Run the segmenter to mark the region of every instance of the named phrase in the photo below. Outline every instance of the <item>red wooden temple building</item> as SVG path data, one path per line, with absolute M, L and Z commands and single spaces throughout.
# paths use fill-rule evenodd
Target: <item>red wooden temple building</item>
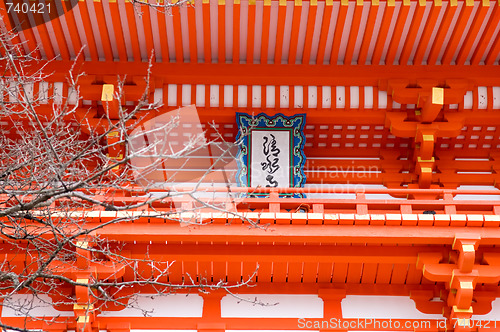
M 145 316 L 135 308 L 93 308 L 82 284 L 108 275 L 87 251 L 88 242 L 78 242 L 74 249 L 90 261 L 66 260 L 68 268 L 60 273 L 80 284 L 66 287 L 76 300 L 61 307 L 42 306 L 33 310 L 27 323 L 24 315 L 4 305 L 0 322 L 9 326 L 50 331 L 267 331 L 330 330 L 353 331 L 487 331 L 500 328 L 500 125 L 500 2 L 487 0 L 355 0 L 195 0 L 165 10 L 152 1 L 137 4 L 126 0 L 64 1 L 42 0 L 35 2 L 58 13 L 22 13 L 22 6 L 34 1 L 1 1 L 2 31 L 17 31 L 9 43 L 20 45 L 19 52 L 31 55 L 48 75 L 32 86 L 35 93 L 46 87 L 47 102 L 34 111 L 50 115 L 58 101 L 72 98 L 67 76 L 72 69 L 86 74 L 78 83 L 80 97 L 71 103 L 80 122 L 99 128 L 103 105 L 108 105 L 106 116 L 115 122 L 119 117 L 117 98 L 117 76 L 126 77 L 121 105 L 134 106 L 148 84 L 147 102 L 160 104 L 158 114 L 195 104 L 196 122 L 191 117 L 167 143 L 181 145 L 184 131 L 205 130 L 210 139 L 236 142 L 240 128 L 239 115 L 291 118 L 302 113 L 304 121 L 292 135 L 304 138 L 298 146 L 304 157 L 294 175 L 304 174 L 300 184 L 273 188 L 260 184 L 246 165 L 247 181 L 230 187 L 239 194 L 236 210 L 227 211 L 205 206 L 191 216 L 203 219 L 203 226 L 150 217 L 162 207 L 154 204 L 126 211 L 111 211 L 97 204 L 79 212 L 88 226 L 136 214 L 133 222 L 114 223 L 96 231 L 101 239 L 121 242 L 126 257 L 138 259 L 147 255 L 159 263 L 171 264 L 165 282 L 179 284 L 192 282 L 206 285 L 245 283 L 251 277 L 251 287 L 230 288 L 233 295 L 222 289 L 207 291 L 180 289 L 164 297 L 136 298 L 136 307 L 151 311 Z M 176 173 L 177 183 L 190 188 L 212 163 L 210 154 L 199 153 L 195 161 L 175 164 L 149 176 L 159 184 Z M 201 180 L 201 186 L 220 192 L 237 180 L 222 177 L 220 168 Z M 128 150 L 110 147 L 105 152 L 111 161 L 121 161 Z M 192 202 L 181 197 L 179 203 L 168 208 L 192 208 Z M 13 259 L 7 238 L 1 250 L 6 260 Z M 131 198 L 116 194 L 114 204 L 126 204 Z M 151 285 L 133 291 L 142 294 L 156 293 Z M 125 283 L 133 274 L 123 270 L 118 278 Z M 241 172 L 242 163 L 228 165 L 226 169 Z M 10 119 L 0 119 L 5 134 Z M 107 143 L 113 142 L 115 131 L 107 133 Z M 29 291 L 10 296 L 27 298 Z M 27 257 L 17 261 L 28 266 Z

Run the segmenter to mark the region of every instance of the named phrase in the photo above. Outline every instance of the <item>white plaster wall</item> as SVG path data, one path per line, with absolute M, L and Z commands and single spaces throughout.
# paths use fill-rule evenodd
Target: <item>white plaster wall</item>
M 227 294 L 221 301 L 221 317 L 228 317 L 268 318 L 319 318 L 323 317 L 323 300 L 316 295 L 277 294 L 241 294 L 241 298 L 248 300 L 244 301 Z M 253 303 L 256 298 L 258 302 L 266 304 L 265 306 Z

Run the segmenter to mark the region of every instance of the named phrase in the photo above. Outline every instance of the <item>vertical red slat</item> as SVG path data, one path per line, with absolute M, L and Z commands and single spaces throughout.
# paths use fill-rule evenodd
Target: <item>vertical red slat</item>
M 323 86 L 318 86 L 317 89 L 317 109 L 323 109 Z
M 52 46 L 52 43 L 49 37 L 48 31 L 45 24 L 39 24 L 36 28 L 38 29 L 39 35 L 42 43 L 42 47 L 45 52 L 46 56 L 48 60 L 54 59 L 56 56 L 55 51 Z M 43 18 L 42 14 L 34 13 L 32 13 L 34 18 L 35 22 L 42 22 L 46 21 Z
M 411 3 L 410 0 L 403 0 L 398 16 L 396 23 L 395 29 L 386 55 L 385 64 L 389 65 L 393 64 L 397 54 L 398 49 L 401 39 L 402 35 L 409 13 Z M 406 38 L 406 36 L 403 37 Z
M 253 86 L 249 85 L 247 87 L 247 109 L 249 110 L 253 108 Z
M 100 0 L 99 2 L 93 2 L 95 15 L 97 20 L 99 34 L 101 38 L 101 46 L 104 52 L 105 60 L 109 61 L 113 61 L 114 59 L 111 47 L 111 43 L 104 16 L 103 4 Z M 88 6 L 91 2 L 86 1 Z M 89 10 L 90 12 L 90 7 Z
M 418 269 L 417 270 L 416 264 L 410 264 L 407 273 L 406 284 L 420 284 L 420 283 L 422 279 L 422 270 Z
M 466 26 L 474 7 L 474 0 L 466 0 L 464 5 L 460 13 L 452 35 L 450 41 L 447 46 L 442 58 L 441 63 L 444 64 L 450 64 L 458 47 Z
M 59 52 L 62 60 L 70 60 L 70 55 L 69 50 L 66 39 L 65 39 L 62 27 L 59 16 L 51 21 L 55 35 L 59 48 Z
M 496 59 L 500 53 L 500 39 L 498 38 L 496 38 L 485 60 L 485 64 L 488 65 L 492 65 L 495 63 Z
M 180 7 L 176 6 L 172 8 L 172 15 L 174 31 L 175 50 L 176 62 L 179 63 L 183 63 L 184 61 L 183 48 L 182 37 L 181 18 Z
M 331 86 L 331 105 L 330 109 L 332 110 L 336 109 L 336 86 Z
M 358 104 L 359 106 L 359 110 L 364 110 L 365 100 L 365 91 L 364 86 L 359 86 L 359 100 Z
M 317 273 L 318 263 L 314 262 L 304 262 L 303 271 L 303 283 L 316 283 Z
M 432 65 L 436 64 L 438 57 L 445 40 L 445 38 L 450 29 L 450 25 L 458 7 L 456 0 L 451 0 L 448 5 L 437 34 L 432 46 L 427 60 L 427 64 L 431 64 Z
M 211 40 L 210 17 L 210 5 L 209 0 L 203 0 L 202 4 L 203 14 L 203 24 L 204 46 L 204 51 L 205 63 L 211 63 Z
M 225 107 L 224 104 L 224 85 L 220 85 L 219 88 L 219 97 L 218 95 L 219 101 L 219 106 L 217 107 L 221 108 L 221 109 Z
M 110 1 L 106 1 L 106 2 L 109 7 L 111 13 L 112 13 L 111 17 L 114 31 L 115 39 L 118 53 L 120 61 L 127 61 L 128 59 L 125 43 L 123 30 L 120 18 L 120 14 L 118 4 L 117 2 Z
M 415 65 L 421 65 L 429 42 L 431 37 L 439 15 L 439 13 L 442 7 L 442 0 L 434 0 L 427 20 L 425 24 L 425 28 L 424 29 L 414 56 L 413 63 Z
M 27 28 L 22 31 L 24 35 L 26 44 L 27 44 L 28 48 L 33 54 L 34 57 L 41 58 L 41 54 L 36 40 L 32 28 Z M 6 16 L 3 21 L 7 30 L 13 32 L 11 43 L 18 46 L 22 49 L 21 45 L 21 41 L 20 37 L 16 33 L 15 28 L 11 24 L 11 22 Z M 23 22 L 23 20 L 28 23 L 21 24 L 22 27 L 31 27 L 28 18 L 24 19 L 21 14 L 20 12 L 17 16 L 18 16 L 19 22 Z M 4 1 L 0 1 L 0 12 L 5 13 L 6 9 L 4 6 Z
M 382 23 L 379 33 L 377 37 L 376 43 L 371 61 L 371 64 L 375 65 L 379 64 L 381 59 L 384 46 L 386 42 L 386 38 L 389 38 L 388 34 L 390 26 L 394 12 L 395 6 L 395 0 L 388 0 L 386 6 L 383 16 Z
M 302 276 L 303 264 L 300 262 L 289 262 L 288 265 L 288 280 L 286 280 L 290 283 L 300 283 L 302 280 Z
M 391 284 L 404 284 L 407 277 L 408 271 L 408 264 L 396 264 L 395 263 L 393 272 L 391 278 Z
M 361 283 L 367 284 L 371 284 L 375 283 L 375 281 L 377 270 L 377 265 L 379 264 L 373 263 L 365 263 L 363 266 L 363 271 L 361 279 Z
M 350 86 L 345 86 L 345 110 L 348 111 L 350 110 L 351 106 L 351 95 Z
M 333 40 L 331 53 L 330 60 L 330 65 L 336 65 L 337 63 L 341 40 L 346 19 L 348 7 L 348 0 L 341 0 L 340 7 L 337 19 Z
M 131 40 L 133 56 L 134 56 L 134 61 L 141 61 L 142 59 L 139 47 L 134 47 L 134 45 L 139 45 L 137 29 L 135 17 L 135 12 L 136 8 L 134 7 L 135 5 L 127 1 L 125 3 L 126 12 L 129 30 L 129 33 Z M 166 29 L 164 33 L 166 34 Z
M 303 109 L 307 111 L 309 108 L 309 86 L 303 86 Z
M 210 101 L 210 86 L 211 85 L 207 84 L 205 86 L 205 108 L 207 109 L 211 108 Z
M 399 65 L 407 65 L 418 33 L 418 31 L 422 23 L 424 13 L 425 13 L 426 4 L 426 0 L 418 0 L 414 15 L 403 47 L 399 61 Z
M 480 5 L 478 11 L 475 16 L 470 27 L 470 31 L 468 33 L 460 51 L 457 57 L 456 63 L 461 65 L 465 63 L 469 54 L 470 53 L 476 38 L 478 34 L 485 17 L 490 7 L 490 3 L 489 0 L 483 0 Z M 480 44 L 485 41 L 481 41 Z
M 309 9 L 307 23 L 306 33 L 303 53 L 302 64 L 309 64 L 312 45 L 312 41 L 316 19 L 317 7 L 317 0 L 311 0 L 309 4 Z
M 240 41 L 240 0 L 234 0 L 233 9 L 233 63 L 239 63 Z
M 248 5 L 248 17 L 247 40 L 247 48 L 246 63 L 248 64 L 252 64 L 253 62 L 254 43 L 255 29 L 255 21 L 256 1 L 254 0 L 249 0 Z
M 354 283 L 359 284 L 361 280 L 363 265 L 362 263 L 349 263 L 348 266 L 347 278 L 346 279 L 347 283 Z
M 263 13 L 262 33 L 261 52 L 261 64 L 267 64 L 268 53 L 269 41 L 270 17 L 271 4 L 271 0 L 264 0 Z
M 21 41 L 20 37 L 14 33 L 17 32 L 14 30 L 14 26 L 12 26 L 10 19 L 8 19 L 7 15 L 4 13 L 7 13 L 7 9 L 5 3 L 5 1 L 0 1 L 0 13 L 2 13 L 3 17 L 3 21 L 5 26 L 8 31 L 10 31 L 14 32 L 12 36 L 12 43 L 16 45 L 20 45 Z
M 323 64 L 327 37 L 331 20 L 333 5 L 333 0 L 325 0 L 325 6 L 323 14 L 321 29 L 320 33 L 320 37 L 318 45 L 318 51 L 317 55 L 316 64 Z
M 151 13 L 153 11 L 153 15 L 157 13 L 156 12 L 153 8 L 149 7 L 150 8 L 144 8 L 142 18 L 144 33 L 146 41 L 146 43 L 148 59 L 150 58 L 155 49 L 152 26 Z M 156 62 L 156 56 L 152 57 L 152 61 Z
M 367 59 L 369 47 L 372 39 L 375 26 L 375 24 L 379 9 L 379 0 L 372 0 L 365 29 L 364 34 L 361 45 L 357 62 L 357 64 L 364 65 Z
M 295 64 L 297 53 L 298 38 L 302 9 L 302 0 L 295 0 L 294 3 L 293 11 L 292 26 L 290 44 L 288 58 L 288 64 Z
M 322 262 L 318 264 L 318 273 L 317 280 L 318 278 L 318 283 L 330 283 L 332 278 L 332 275 L 333 263 Z
M 218 63 L 225 63 L 225 41 L 226 43 L 225 36 L 225 0 L 219 0 L 218 3 Z
M 188 5 L 187 10 L 188 20 L 189 30 L 188 28 L 189 33 L 188 35 L 189 45 L 190 59 L 190 63 L 197 63 L 198 61 L 197 50 L 197 46 L 196 23 L 196 19 L 195 14 L 194 1 L 193 3 Z
M 277 33 L 275 51 L 275 56 L 274 63 L 277 64 L 281 64 L 282 53 L 283 45 L 283 41 L 285 21 L 286 13 L 286 0 L 279 0 L 278 16 L 277 29 Z M 278 100 L 277 103 L 278 105 Z
M 393 268 L 393 264 L 379 264 L 377 272 L 376 281 L 377 284 L 388 284 L 390 281 L 392 273 Z
M 168 279 L 170 283 L 178 284 L 182 283 L 183 279 L 182 270 L 182 262 L 173 262 L 175 263 L 171 264 L 168 270 Z
M 286 262 L 273 262 L 273 282 L 283 283 L 286 282 L 287 273 L 288 267 Z
M 182 88 L 183 88 L 182 84 L 177 84 L 177 89 L 176 93 L 177 93 L 176 101 L 176 105 L 177 107 L 181 107 L 182 105 Z
M 192 105 L 196 105 L 196 86 L 197 85 L 193 84 L 191 86 L 191 103 Z
M 347 274 L 348 270 L 348 263 L 335 263 L 333 269 L 333 273 L 332 282 L 335 283 L 345 283 L 346 281 Z
M 361 18 L 363 10 L 363 0 L 357 0 L 355 6 L 353 20 L 351 26 L 351 30 L 349 36 L 344 59 L 344 64 L 350 65 L 351 64 L 354 51 L 354 47 L 355 47 L 360 26 Z
M 238 85 L 234 85 L 233 88 L 233 108 L 239 108 L 238 97 Z
M 161 37 L 160 38 L 160 46 L 162 57 L 162 61 L 163 63 L 167 63 L 169 62 L 169 58 L 168 41 L 166 31 L 166 22 L 165 13 L 158 12 L 157 15 L 159 33 Z M 189 22 L 190 26 L 190 33 L 192 29 L 193 30 L 195 31 L 195 23 L 193 23 Z M 188 5 L 188 13 L 189 15 L 190 11 L 194 11 L 194 9 L 192 5 Z
M 227 269 L 227 281 L 230 282 L 241 282 L 241 267 L 242 263 L 240 262 L 228 262 Z
M 272 264 L 271 262 L 267 262 L 263 261 L 265 262 L 259 262 L 259 267 L 257 279 L 256 281 L 259 282 L 271 282 L 272 272 Z
M 477 47 L 472 56 L 471 61 L 471 65 L 477 65 L 480 63 L 483 56 L 488 46 L 488 45 L 492 38 L 495 31 L 496 26 L 500 23 L 500 11 L 499 7 L 500 5 L 497 1 L 494 5 L 493 11 L 490 17 L 488 22 L 485 27 L 482 38 L 482 42 L 478 43 Z
M 212 282 L 212 269 L 211 262 L 209 261 L 198 261 L 198 273 L 200 278 L 205 278 L 210 282 Z
M 279 110 L 281 107 L 281 101 L 280 94 L 281 96 L 280 90 L 280 86 L 278 85 L 276 86 L 275 87 L 275 106 L 276 110 Z
M 213 273 L 212 271 L 213 277 L 213 282 L 216 284 L 220 281 L 226 282 L 226 262 L 213 262 Z
M 267 92 L 266 85 L 262 85 L 261 88 L 261 107 L 262 109 L 266 109 L 267 107 Z

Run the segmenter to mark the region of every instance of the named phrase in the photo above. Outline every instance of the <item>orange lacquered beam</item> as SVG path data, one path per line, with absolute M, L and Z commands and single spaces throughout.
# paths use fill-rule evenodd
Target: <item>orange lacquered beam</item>
M 500 243 L 500 228 L 490 227 L 473 227 L 405 226 L 339 225 L 320 225 L 316 226 L 302 225 L 271 225 L 265 229 L 249 228 L 247 224 L 237 225 L 214 225 L 181 227 L 180 225 L 143 223 L 130 223 L 125 226 L 121 224 L 112 224 L 95 231 L 96 235 L 105 237 L 109 240 L 126 241 L 161 241 L 194 241 L 211 243 L 218 241 L 232 243 L 251 242 L 268 243 L 320 243 L 325 244 L 374 243 L 425 244 L 443 244 L 452 245 L 457 233 L 465 233 L 480 236 L 482 245 L 491 245 Z M 87 223 L 85 227 L 99 226 L 100 224 Z
M 215 64 L 205 63 L 201 64 L 155 63 L 150 70 L 152 78 L 168 77 L 170 81 L 179 84 L 209 84 L 252 85 L 347 86 L 379 86 L 380 81 L 401 78 L 412 80 L 424 78 L 437 80 L 439 84 L 444 84 L 446 80 L 467 78 L 472 82 L 484 86 L 500 86 L 500 66 L 461 66 L 447 65 L 433 66 L 417 65 L 413 66 L 395 65 L 376 66 L 366 65 L 298 65 L 250 64 Z M 115 75 L 119 73 L 129 76 L 145 76 L 148 71 L 148 63 L 102 62 L 83 62 L 80 68 L 88 75 Z M 65 81 L 68 72 L 73 65 L 72 61 L 54 61 L 47 64 L 44 71 L 57 73 L 51 76 L 50 81 Z M 27 69 L 27 74 L 36 68 Z M 0 64 L 0 70 L 4 66 Z

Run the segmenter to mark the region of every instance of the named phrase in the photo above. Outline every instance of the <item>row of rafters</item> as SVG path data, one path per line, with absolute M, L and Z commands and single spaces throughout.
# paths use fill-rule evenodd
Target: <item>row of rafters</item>
M 173 8 L 167 13 L 143 6 L 134 6 L 131 2 L 123 0 L 116 1 L 79 1 L 73 9 L 57 8 L 61 16 L 37 25 L 42 20 L 48 20 L 49 16 L 30 17 L 11 11 L 10 20 L 4 20 L 5 27 L 11 29 L 16 23 L 31 27 L 20 32 L 17 41 L 24 42 L 24 52 L 34 51 L 39 45 L 38 55 L 46 59 L 58 58 L 65 60 L 73 59 L 82 48 L 86 60 L 145 61 L 154 53 L 153 60 L 159 62 L 222 63 L 357 64 L 459 64 L 496 64 L 500 54 L 498 38 L 500 23 L 499 2 L 486 0 L 480 1 L 403 0 L 373 1 L 327 0 L 323 1 L 281 0 L 220 1 L 196 0 L 192 3 Z M 2 1 L 0 5 L 0 14 L 5 16 L 7 9 Z

